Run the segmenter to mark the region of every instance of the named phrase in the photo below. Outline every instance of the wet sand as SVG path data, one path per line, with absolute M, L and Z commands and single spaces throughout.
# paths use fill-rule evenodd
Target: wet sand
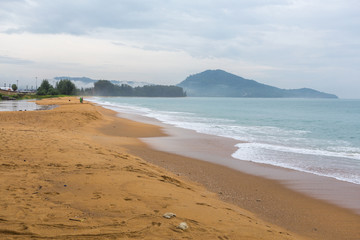
M 252 175 L 274 180 L 281 183 L 291 189 L 308 195 L 314 198 L 320 199 L 350 210 L 360 215 L 360 185 L 331 178 L 270 165 L 257 163 L 248 161 L 241 161 L 230 156 L 238 149 L 234 146 L 240 142 L 232 139 L 197 133 L 191 130 L 176 128 L 165 124 L 159 123 L 155 121 L 155 123 L 162 127 L 169 136 L 164 137 L 146 138 L 142 140 L 153 148 L 158 150 L 177 154 L 221 165 Z
M 312 239 L 358 239 L 360 234 L 358 230 L 360 226 L 360 216 L 350 210 L 339 207 L 322 200 L 318 200 L 292 190 L 277 181 L 259 177 L 242 172 L 220 165 L 160 151 L 155 153 L 146 149 L 132 149 L 131 153 L 142 157 L 142 158 L 190 180 L 200 183 L 208 189 L 218 194 L 221 199 L 227 202 L 237 205 L 254 213 L 262 219 L 283 227 L 288 230 L 308 237 Z
M 193 181 L 199 182 L 215 193 L 219 193 L 220 198 L 252 211 L 262 218 L 296 232 L 317 239 L 358 239 L 360 226 L 360 186 L 358 185 L 334 179 L 268 165 L 236 160 L 229 156 L 238 149 L 231 147 L 240 142 L 230 139 L 195 133 L 194 131 L 176 128 L 149 118 L 135 115 L 121 113 L 117 116 L 160 126 L 168 136 L 145 138 L 140 139 L 147 145 L 143 148 L 133 148 L 132 152 L 155 164 L 163 167 L 181 176 L 185 176 Z M 147 146 L 158 150 L 156 158 L 152 150 L 145 152 Z
M 86 103 L 80 104 L 76 98 L 42 100 L 42 104 L 55 104 L 60 106 L 52 110 L 25 112 L 0 112 L 0 144 L 1 148 L 0 161 L 0 239 L 27 239 L 31 238 L 70 239 L 359 239 L 359 216 L 349 211 L 289 190 L 277 182 L 246 174 L 218 165 L 151 149 L 139 139 L 165 135 L 161 128 L 116 117 L 114 112 Z M 177 216 L 171 219 L 162 218 L 165 212 L 174 212 Z M 180 222 L 185 222 L 190 226 L 185 231 L 177 228 Z
M 161 151 L 197 159 L 231 168 L 248 174 L 274 180 L 281 183 L 287 187 L 298 192 L 311 196 L 350 210 L 360 215 L 360 185 L 331 178 L 275 166 L 236 159 L 231 156 L 238 149 L 234 146 L 240 143 L 238 140 L 210 135 L 198 133 L 192 130 L 177 128 L 167 124 L 162 123 L 155 119 L 137 115 L 120 113 L 118 116 L 125 117 L 132 120 L 160 126 L 167 136 L 144 138 L 141 140 L 152 148 Z
M 44 105 L 38 105 L 34 102 L 36 101 L 24 100 L 9 100 L 1 101 L 0 99 L 0 111 L 28 111 L 43 110 L 47 110 L 51 108 L 51 107 Z

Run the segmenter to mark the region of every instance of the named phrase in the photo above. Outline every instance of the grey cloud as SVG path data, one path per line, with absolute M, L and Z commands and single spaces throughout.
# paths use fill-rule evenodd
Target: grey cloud
M 344 37 L 358 41 L 360 33 L 356 25 L 360 21 L 358 11 L 360 7 L 357 0 L 350 0 L 340 1 L 330 0 L 324 5 L 322 1 L 264 0 L 229 0 L 225 1 L 205 0 L 192 1 L 128 0 L 109 0 L 105 1 L 97 0 L 90 1 L 48 0 L 19 0 L 2 2 L 0 6 L 6 14 L 0 20 L 14 23 L 18 25 L 6 32 L 65 33 L 79 35 L 88 34 L 95 38 L 101 35 L 105 38 L 111 36 L 113 42 L 126 40 L 133 41 L 136 46 L 146 49 L 166 49 L 183 50 L 194 56 L 202 57 L 206 56 L 235 58 L 254 57 L 261 58 L 263 52 L 275 52 L 281 49 L 286 50 L 290 47 L 305 47 L 305 52 L 313 50 L 324 44 L 342 42 Z M 303 36 L 304 42 L 299 45 L 294 41 L 294 35 L 298 40 L 302 33 L 295 33 L 299 30 L 312 30 L 324 35 L 316 39 L 305 31 Z M 310 46 L 306 46 L 305 41 L 312 42 Z
M 230 21 L 226 25 L 242 25 L 245 21 L 250 22 L 255 21 L 251 14 L 247 14 L 247 10 L 255 8 L 259 6 L 264 7 L 264 3 L 271 4 L 287 4 L 289 1 L 282 0 L 266 1 L 262 0 L 244 1 L 164 1 L 154 0 L 150 1 L 140 0 L 136 1 L 124 0 L 120 1 L 112 0 L 105 1 L 95 0 L 90 2 L 86 1 L 60 1 L 56 0 L 50 1 L 45 0 L 31 1 L 18 1 L 3 3 L 2 9 L 8 13 L 3 20 L 7 20 L 16 23 L 18 27 L 10 30 L 19 32 L 23 31 L 41 33 L 58 33 L 85 34 L 98 28 L 131 29 L 142 29 L 146 28 L 155 29 L 175 29 L 187 32 L 191 34 L 200 34 L 203 32 L 211 37 L 225 36 L 225 31 L 219 35 L 213 34 L 214 30 L 224 29 L 224 22 Z M 230 33 L 232 29 L 230 27 L 226 34 Z
M 33 61 L 22 59 L 5 56 L 1 56 L 0 54 L 0 64 L 21 64 L 21 65 L 25 64 L 29 64 L 33 63 Z
M 115 45 L 142 49 L 152 51 L 183 51 L 197 58 L 223 58 L 247 61 L 259 65 L 271 66 L 277 69 L 288 69 L 293 73 L 304 71 L 317 71 L 326 76 L 333 76 L 336 68 L 347 69 L 358 69 L 359 62 L 360 22 L 360 0 L 329 0 L 325 2 L 321 0 L 218 0 L 172 0 L 168 1 L 156 0 L 91 0 L 87 1 L 61 0 L 0 0 L 0 32 L 22 32 L 85 35 L 95 38 L 107 39 Z M 360 70 L 354 70 L 353 78 Z
M 40 0 L 38 1 L 24 1 L 20 4 L 15 2 L 12 4 L 6 4 L 4 11 L 8 13 L 1 21 L 12 21 L 18 25 L 18 27 L 10 30 L 19 32 L 50 33 L 58 33 L 85 34 L 97 28 L 118 28 L 122 29 L 135 28 L 145 28 L 150 26 L 156 24 L 156 16 L 151 15 L 153 6 L 151 1 L 116 1 L 112 0 L 104 1 L 93 1 L 89 2 L 85 1 L 52 1 Z

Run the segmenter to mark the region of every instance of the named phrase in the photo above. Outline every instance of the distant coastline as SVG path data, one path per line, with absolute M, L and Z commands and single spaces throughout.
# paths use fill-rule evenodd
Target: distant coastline
M 98 96 L 129 96 L 152 97 L 182 97 L 186 96 L 193 97 L 225 97 L 248 98 L 331 98 L 329 99 L 339 98 L 336 95 L 318 91 L 310 88 L 290 89 L 283 89 L 264 84 L 235 75 L 219 69 L 217 70 L 207 70 L 203 72 L 191 75 L 177 85 L 158 85 L 151 83 L 131 81 L 103 80 L 96 80 L 85 77 L 54 77 L 55 81 L 60 81 L 64 79 L 68 79 L 74 83 L 82 91 L 78 94 Z

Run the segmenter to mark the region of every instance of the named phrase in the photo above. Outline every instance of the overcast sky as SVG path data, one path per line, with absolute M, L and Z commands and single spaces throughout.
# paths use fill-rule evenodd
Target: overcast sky
M 87 77 L 98 79 L 142 81 L 160 84 L 177 84 L 190 75 L 209 69 L 222 69 L 240 76 L 263 83 L 283 88 L 295 88 L 308 87 L 335 94 L 343 98 L 360 98 L 360 0 L 354 0 L 162 0 L 0 0 L 0 86 L 19 80 L 19 85 L 35 85 L 35 79 L 51 79 L 57 76 Z

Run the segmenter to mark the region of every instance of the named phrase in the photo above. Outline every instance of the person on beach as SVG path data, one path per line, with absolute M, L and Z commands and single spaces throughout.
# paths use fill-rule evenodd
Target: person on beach
M 83 97 L 80 97 L 80 103 L 83 103 Z

